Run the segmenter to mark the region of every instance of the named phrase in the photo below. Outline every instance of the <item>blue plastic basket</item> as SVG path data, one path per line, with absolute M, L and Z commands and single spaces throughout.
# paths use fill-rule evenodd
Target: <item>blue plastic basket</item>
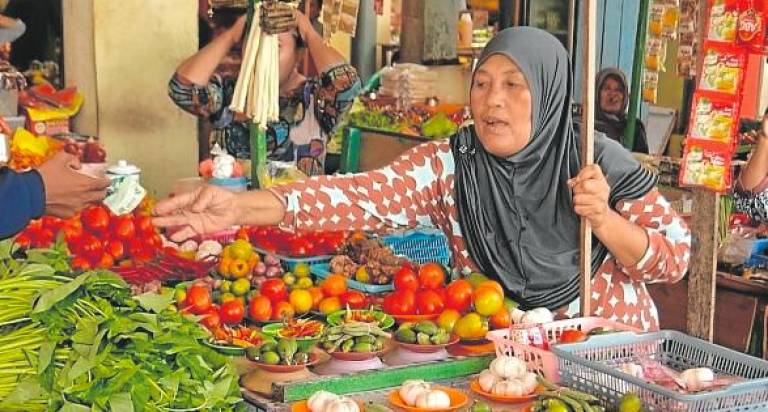
M 440 230 L 416 230 L 399 234 L 382 236 L 381 239 L 383 243 L 393 249 L 395 254 L 407 257 L 411 261 L 419 264 L 423 264 L 429 262 L 437 262 L 445 266 L 449 265 L 451 258 L 451 254 L 446 236 Z
M 262 255 L 269 255 L 274 257 L 280 261 L 286 270 L 291 271 L 300 263 L 305 263 L 311 266 L 313 265 L 326 264 L 326 266 L 333 256 L 327 255 L 299 258 L 300 257 L 291 257 L 266 251 L 266 250 L 254 247 L 257 252 Z
M 552 346 L 551 351 L 559 357 L 561 383 L 565 386 L 592 394 L 599 398 L 604 407 L 612 410 L 626 392 L 632 392 L 639 396 L 648 412 L 760 411 L 768 411 L 768 362 L 674 331 L 661 331 L 652 333 L 640 334 L 629 332 L 600 336 L 593 336 L 585 342 Z M 633 362 L 642 357 L 649 358 L 678 371 L 698 367 L 708 367 L 716 373 L 737 376 L 745 380 L 717 390 L 694 394 L 682 394 L 621 372 L 616 367 L 623 362 Z
M 768 268 L 768 257 L 765 252 L 768 247 L 768 239 L 758 239 L 753 242 L 752 250 L 750 256 L 745 263 L 746 266 L 755 267 Z
M 362 283 L 352 279 L 348 279 L 347 284 L 349 288 L 372 294 L 385 293 L 394 290 L 393 284 L 379 285 Z M 310 266 L 310 272 L 318 278 L 320 279 L 324 279 L 329 276 L 331 273 L 328 263 L 318 264 Z

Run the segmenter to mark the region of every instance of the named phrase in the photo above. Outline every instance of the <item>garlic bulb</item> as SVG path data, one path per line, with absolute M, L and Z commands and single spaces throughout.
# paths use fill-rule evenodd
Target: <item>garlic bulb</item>
M 421 380 L 406 380 L 403 384 L 399 390 L 399 394 L 401 398 L 407 405 L 412 406 L 416 405 L 416 399 L 418 395 L 425 391 L 429 391 L 431 388 L 430 384 Z
M 325 404 L 325 409 L 321 412 L 360 412 L 360 409 L 357 403 L 351 399 L 346 397 L 340 397 Z
M 637 378 L 644 379 L 643 367 L 635 363 L 627 362 L 629 363 L 623 363 L 618 366 L 618 370 L 624 373 Z
M 492 389 L 492 393 L 496 395 L 507 396 L 521 396 L 524 394 L 524 390 L 523 385 L 520 380 L 516 379 L 512 379 L 510 380 L 503 380 L 496 383 Z
M 554 315 L 549 309 L 542 307 L 527 311 L 522 317 L 520 323 L 526 324 L 527 323 L 548 323 L 554 321 Z
M 527 372 L 524 376 L 520 381 L 522 385 L 523 391 L 523 395 L 528 395 L 534 392 L 538 386 L 537 376 L 536 373 L 531 372 Z
M 326 391 L 321 390 L 321 391 L 316 392 L 308 399 L 307 404 L 311 412 L 324 412 L 326 404 L 339 398 L 339 396 L 333 393 Z
M 527 371 L 525 362 L 515 357 L 501 355 L 492 361 L 489 368 L 493 374 L 502 379 L 513 379 L 522 378 Z
M 708 368 L 692 368 L 682 372 L 680 376 L 685 384 L 686 390 L 693 391 L 699 391 L 707 389 L 713 386 L 714 382 L 714 374 L 712 370 Z
M 445 392 L 441 390 L 428 390 L 420 393 L 416 399 L 415 407 L 426 409 L 445 409 L 450 407 L 451 403 L 449 395 Z
M 487 392 L 491 392 L 495 384 L 499 379 L 493 372 L 486 368 L 479 376 L 478 380 L 479 384 L 483 391 Z

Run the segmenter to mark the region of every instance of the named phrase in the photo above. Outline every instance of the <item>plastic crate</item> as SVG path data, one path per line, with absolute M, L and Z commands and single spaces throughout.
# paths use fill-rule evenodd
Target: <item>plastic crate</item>
M 304 263 L 311 266 L 316 265 L 327 265 L 330 261 L 332 257 L 331 255 L 326 255 L 306 257 L 292 257 L 270 252 L 260 248 L 254 247 L 257 252 L 262 255 L 269 255 L 279 260 L 283 265 L 286 270 L 291 271 L 300 263 Z
M 596 395 L 604 406 L 616 405 L 623 394 L 630 392 L 637 394 L 643 402 L 647 412 L 762 411 L 768 411 L 768 362 L 674 331 L 662 331 L 637 335 L 631 332 L 593 337 L 584 342 L 554 346 L 551 351 L 559 357 L 561 384 Z M 716 373 L 740 377 L 746 380 L 717 390 L 694 394 L 683 394 L 620 372 L 615 366 L 621 363 L 633 362 L 642 357 L 651 359 L 678 371 L 698 367 L 708 367 Z
M 392 284 L 378 285 L 362 283 L 352 279 L 348 279 L 347 283 L 348 287 L 354 289 L 367 293 L 376 294 L 389 292 L 395 289 Z M 329 266 L 326 262 L 322 264 L 315 264 L 310 266 L 310 272 L 318 278 L 323 280 L 331 274 Z
M 381 241 L 386 245 L 393 249 L 395 254 L 405 256 L 411 261 L 419 264 L 423 264 L 429 262 L 437 262 L 445 266 L 450 265 L 451 255 L 446 236 L 440 230 L 416 230 L 399 234 L 382 236 Z
M 491 331 L 485 337 L 494 343 L 497 355 L 503 355 L 514 356 L 526 362 L 528 370 L 543 374 L 548 379 L 555 382 L 560 380 L 558 360 L 556 355 L 549 350 L 517 342 L 509 338 L 513 329 L 528 329 L 541 328 L 546 336 L 546 341 L 550 344 L 554 343 L 562 332 L 568 330 L 577 330 L 586 332 L 599 327 L 608 328 L 620 331 L 626 331 L 641 332 L 637 329 L 624 324 L 599 317 L 586 317 L 561 320 L 543 324 L 511 325 L 510 329 L 502 329 Z

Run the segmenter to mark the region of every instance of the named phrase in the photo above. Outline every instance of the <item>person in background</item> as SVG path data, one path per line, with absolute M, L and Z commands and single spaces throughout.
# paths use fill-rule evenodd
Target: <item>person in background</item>
M 10 17 L 0 14 L 0 44 L 12 43 L 24 34 L 26 30 L 26 25 L 22 20 Z
M 595 118 L 595 129 L 606 134 L 610 138 L 621 143 L 625 135 L 627 124 L 627 111 L 629 100 L 629 91 L 625 75 L 619 68 L 605 68 L 597 74 L 596 87 L 598 102 Z M 635 130 L 634 144 L 631 150 L 633 152 L 648 154 L 648 149 L 645 128 L 641 121 L 637 118 Z
M 324 164 L 328 137 L 345 111 L 350 107 L 361 86 L 356 70 L 344 61 L 343 56 L 326 44 L 303 13 L 297 12 L 297 30 L 279 34 L 280 120 L 267 125 L 267 147 L 269 159 L 295 163 L 300 170 L 308 175 L 324 174 Z M 243 159 L 250 157 L 249 120 L 232 112 L 229 108 L 237 79 L 238 70 L 216 71 L 234 47 L 239 57 L 246 21 L 245 16 L 241 15 L 206 46 L 181 64 L 169 82 L 169 96 L 181 108 L 195 115 L 207 118 L 214 126 L 213 140 L 235 157 Z M 319 73 L 317 77 L 306 77 L 298 72 L 298 65 L 306 48 Z
M 735 209 L 746 214 L 752 219 L 762 224 L 768 223 L 768 109 L 762 119 L 761 127 L 757 132 L 757 142 L 746 165 L 742 170 L 736 182 L 736 189 L 734 193 L 734 203 Z
M 3 13 L 7 16 L 22 20 L 26 25 L 26 32 L 13 43 L 10 61 L 12 65 L 21 71 L 27 70 L 33 60 L 46 61 L 59 61 L 58 49 L 62 35 L 62 25 L 61 0 L 10 0 Z
M 584 217 L 592 224 L 592 306 L 596 315 L 646 330 L 658 330 L 658 314 L 645 282 L 679 282 L 687 270 L 691 241 L 690 230 L 656 188 L 657 178 L 643 168 L 624 147 L 600 133 L 594 133 L 594 165 L 582 165 L 579 157 L 580 139 L 571 114 L 573 77 L 567 51 L 555 37 L 540 29 L 516 26 L 502 31 L 488 43 L 481 55 L 470 85 L 470 105 L 475 124 L 463 128 L 448 141 L 433 141 L 416 146 L 384 168 L 363 173 L 315 177 L 265 190 L 234 194 L 212 185 L 157 203 L 154 222 L 159 227 L 181 227 L 172 237 L 176 241 L 239 224 L 260 225 L 280 224 L 292 230 L 393 230 L 427 226 L 439 227 L 449 239 L 454 266 L 465 272 L 478 271 L 500 282 L 510 297 L 526 310 L 543 306 L 569 318 L 579 314 L 579 220 Z
M 37 168 L 27 172 L 16 172 L 6 167 L 0 168 L 0 239 L 7 238 L 22 230 L 30 220 L 38 218 L 45 214 L 63 218 L 71 217 L 87 204 L 101 201 L 105 196 L 110 179 L 93 177 L 79 172 L 80 164 L 76 157 L 62 151 Z

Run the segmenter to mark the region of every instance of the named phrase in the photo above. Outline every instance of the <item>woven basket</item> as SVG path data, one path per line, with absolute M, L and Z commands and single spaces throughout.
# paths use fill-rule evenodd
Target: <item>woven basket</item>
M 216 9 L 231 8 L 235 8 L 244 9 L 248 7 L 248 0 L 209 0 L 209 4 L 211 8 Z

